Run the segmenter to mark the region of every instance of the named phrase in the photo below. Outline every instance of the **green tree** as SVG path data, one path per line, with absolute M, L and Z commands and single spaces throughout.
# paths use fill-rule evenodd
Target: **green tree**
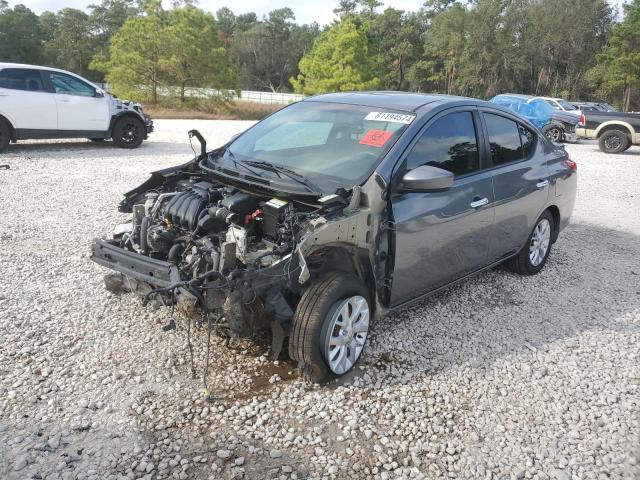
M 230 46 L 230 54 L 240 74 L 244 88 L 253 89 L 267 89 L 273 91 L 281 91 L 291 89 L 289 79 L 298 74 L 298 63 L 301 57 L 309 50 L 319 32 L 317 25 L 305 25 L 299 26 L 294 23 L 295 18 L 291 9 L 283 8 L 272 11 L 261 22 L 257 22 L 245 30 L 240 30 L 237 25 Z
M 161 63 L 170 84 L 179 87 L 179 96 L 183 103 L 185 99 L 185 90 L 188 86 L 195 87 L 207 87 L 231 89 L 237 87 L 236 76 L 222 42 L 218 35 L 215 21 L 212 15 L 194 7 L 186 7 L 171 10 L 168 14 L 167 25 L 163 33 L 167 40 L 166 49 L 166 58 L 162 59 Z
M 166 73 L 165 68 L 167 56 L 167 47 L 169 40 L 166 35 L 166 14 L 159 1 L 148 4 L 146 15 L 130 18 L 112 38 L 107 59 L 97 57 L 91 67 L 106 73 L 106 79 L 112 86 L 115 93 L 120 96 L 142 101 L 150 101 L 157 104 L 159 93 L 159 88 L 164 80 Z
M 367 33 L 362 29 L 358 29 L 355 19 L 348 16 L 325 32 L 316 41 L 310 53 L 302 58 L 299 65 L 300 73 L 296 78 L 292 78 L 291 82 L 296 92 L 307 94 L 312 94 L 335 91 L 347 91 L 366 90 L 376 88 L 380 83 L 375 74 L 375 59 L 369 55 Z
M 602 80 L 606 90 L 619 94 L 622 93 L 622 99 L 621 103 L 623 111 L 629 111 L 632 100 L 637 94 L 640 87 L 640 0 L 633 0 L 632 3 L 624 5 L 625 17 L 623 21 L 614 27 L 613 32 L 606 47 L 602 53 L 597 56 L 598 63 L 597 72 Z
M 106 54 L 108 49 L 109 39 L 116 33 L 129 18 L 140 14 L 140 10 L 133 0 L 102 0 L 101 4 L 92 4 L 87 7 L 90 12 L 89 18 L 92 28 L 92 34 L 96 39 L 96 43 L 101 54 Z
M 11 9 L 5 2 L 0 5 L 0 61 L 30 63 L 39 63 L 43 58 L 40 23 L 37 15 L 25 6 L 20 4 Z

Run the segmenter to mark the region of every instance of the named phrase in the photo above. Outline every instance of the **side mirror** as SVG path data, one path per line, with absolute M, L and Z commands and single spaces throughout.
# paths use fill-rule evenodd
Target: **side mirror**
M 105 96 L 103 91 L 98 89 L 96 89 L 95 92 L 95 98 L 103 98 Z
M 428 165 L 422 165 L 406 173 L 402 179 L 401 190 L 407 192 L 432 192 L 448 190 L 453 186 L 454 176 L 452 172 Z
M 229 143 L 233 141 L 239 137 L 243 132 L 239 132 L 241 133 L 237 133 L 233 135 L 232 135 L 229 141 Z

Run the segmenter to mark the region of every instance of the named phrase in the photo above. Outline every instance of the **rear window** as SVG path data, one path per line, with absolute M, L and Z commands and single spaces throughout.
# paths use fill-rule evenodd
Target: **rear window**
M 45 91 L 40 73 L 38 70 L 30 69 L 24 69 L 8 68 L 0 71 L 0 88 L 28 91 L 39 92 Z

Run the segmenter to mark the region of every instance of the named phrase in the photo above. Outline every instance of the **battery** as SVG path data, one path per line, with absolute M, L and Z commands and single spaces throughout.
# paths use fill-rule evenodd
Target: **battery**
M 262 207 L 264 215 L 263 218 L 263 235 L 267 236 L 274 240 L 278 240 L 278 227 L 284 222 L 285 214 L 289 204 L 287 201 L 277 198 L 273 198 L 263 203 Z

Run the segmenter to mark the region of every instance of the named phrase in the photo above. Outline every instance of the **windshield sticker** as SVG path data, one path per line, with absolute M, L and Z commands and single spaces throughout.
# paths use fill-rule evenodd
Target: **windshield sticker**
M 365 133 L 359 142 L 360 144 L 379 148 L 384 146 L 385 143 L 392 137 L 393 133 L 388 131 L 372 129 Z
M 387 112 L 370 112 L 365 118 L 365 120 L 377 121 L 386 122 L 393 122 L 398 123 L 409 124 L 415 119 L 415 115 L 393 113 Z

